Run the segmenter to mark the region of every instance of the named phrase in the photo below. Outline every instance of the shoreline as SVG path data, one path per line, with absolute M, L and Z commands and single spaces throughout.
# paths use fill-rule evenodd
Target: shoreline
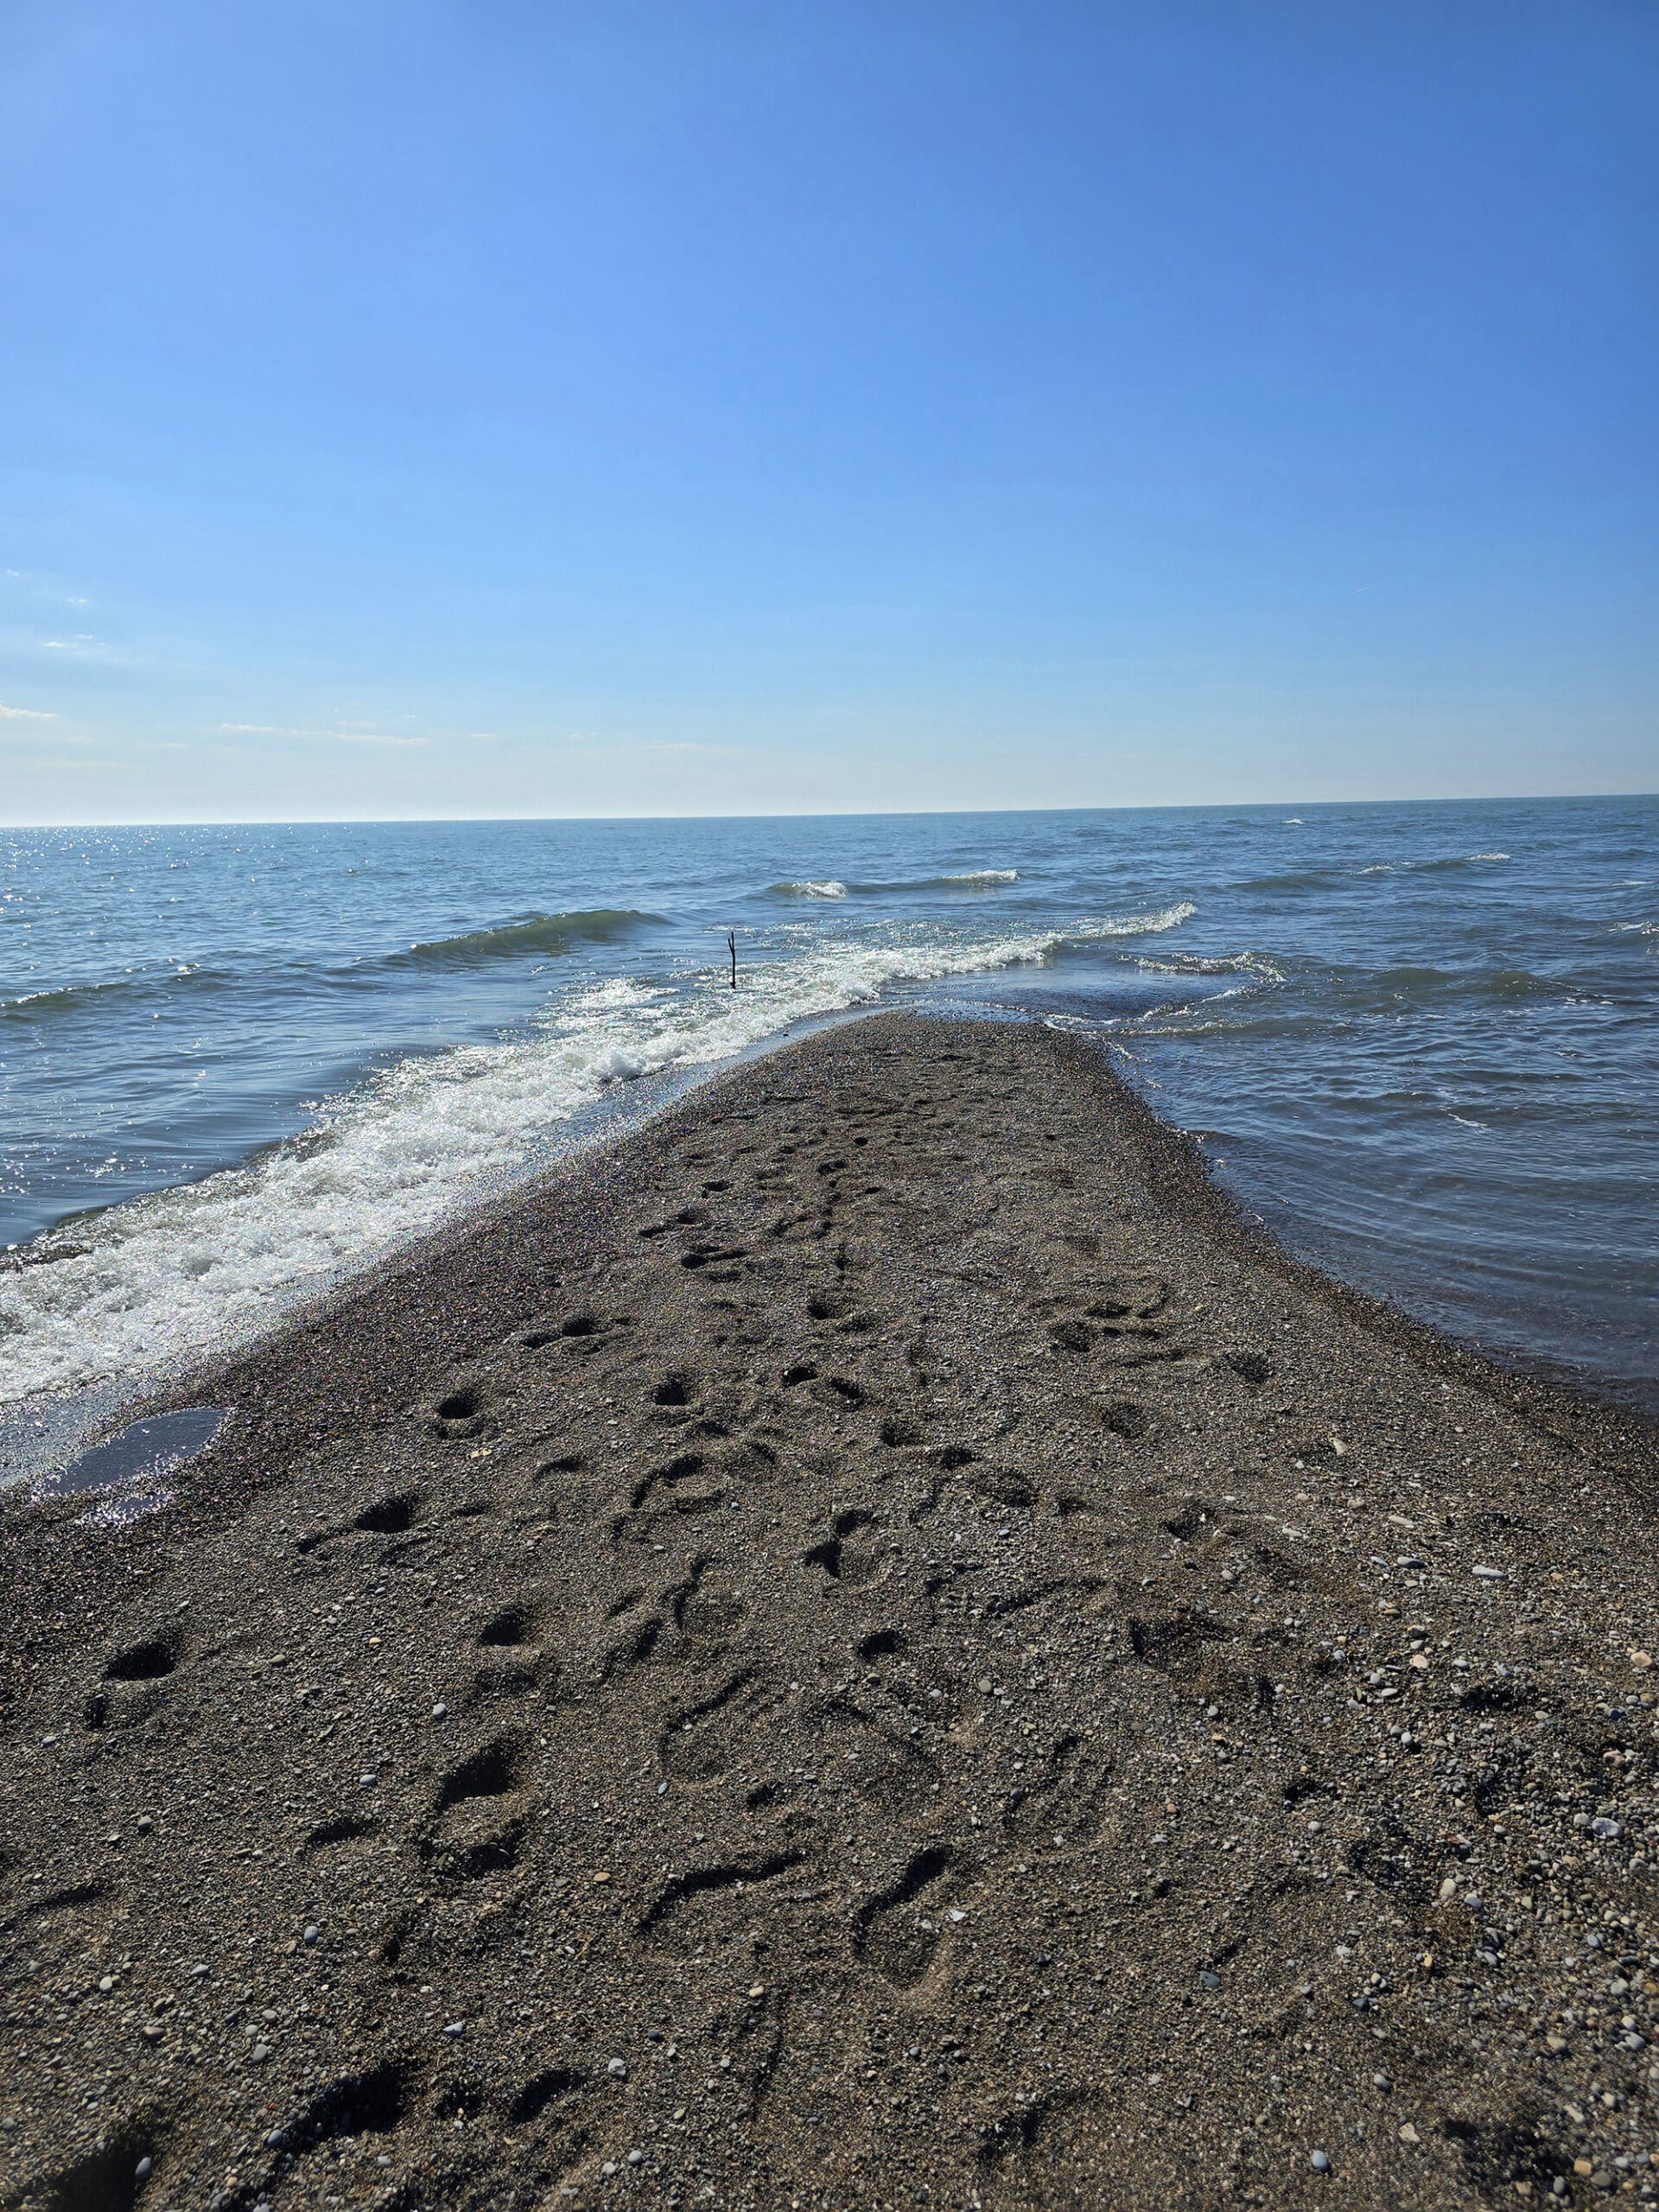
M 0 1506 L 9 1609 L 0 1921 L 37 1962 L 6 1992 L 24 2058 L 0 2070 L 0 2203 L 66 2203 L 79 2159 L 152 2158 L 157 2202 L 196 2202 L 229 2127 L 239 2177 L 226 2204 L 613 2202 L 816 2204 L 1249 2202 L 1468 2202 L 1645 2180 L 1646 2051 L 1585 2025 L 1610 1910 L 1644 2027 L 1653 1726 L 1641 1650 L 1659 1583 L 1649 1511 L 1659 1432 L 1632 1413 L 1507 1370 L 1287 1255 L 1088 1043 L 1034 1026 L 877 1014 L 746 1061 L 632 1130 L 385 1261 L 257 1346 L 189 1376 L 190 1395 L 234 1410 L 168 1510 L 116 1536 L 75 1527 L 80 1501 Z M 45 2082 L 30 2069 L 46 1991 L 74 2023 Z
M 278 1340 L 318 1325 L 421 1255 L 466 1240 L 543 1189 L 582 1175 L 607 1153 L 741 1070 L 835 1029 L 880 1018 L 1002 1027 L 1033 1024 L 1040 1018 L 1019 1013 L 971 1014 L 920 1009 L 849 1009 L 804 1018 L 780 1037 L 760 1039 L 710 1071 L 692 1066 L 661 1071 L 597 1099 L 559 1127 L 571 1140 L 555 1158 L 334 1281 L 304 1294 L 220 1355 L 181 1355 L 143 1379 L 92 1381 L 73 1393 L 45 1393 L 54 1440 L 37 1447 L 24 1440 L 11 1452 L 16 1469 L 0 1480 L 0 1504 L 12 1486 L 37 1481 L 43 1468 L 118 1434 L 127 1424 L 213 1389 L 214 1378 L 245 1364 Z M 1161 1190 L 1192 1219 L 1207 1219 L 1241 1254 L 1344 1298 L 1365 1326 L 1402 1330 L 1427 1356 L 1449 1354 L 1517 1386 L 1541 1415 L 1551 1401 L 1564 1419 L 1577 1410 L 1605 1414 L 1624 1431 L 1618 1447 L 1640 1450 L 1651 1433 L 1656 1476 L 1659 1474 L 1659 1413 L 1647 1405 L 1653 1385 L 1516 1345 L 1484 1344 L 1418 1317 L 1387 1291 L 1350 1281 L 1319 1255 L 1298 1252 L 1245 1188 L 1224 1183 L 1200 1140 L 1167 1118 L 1090 1037 L 1057 1029 L 1052 1039 L 1075 1052 L 1086 1072 L 1104 1071 L 1110 1088 L 1143 1111 L 1143 1154 Z M 0 1408 L 0 1442 L 9 1421 L 24 1428 L 34 1399 L 21 1399 Z M 101 1402 L 103 1410 L 84 1417 L 74 1409 L 86 1398 Z M 281 1151 L 292 1141 L 282 1138 L 262 1150 Z

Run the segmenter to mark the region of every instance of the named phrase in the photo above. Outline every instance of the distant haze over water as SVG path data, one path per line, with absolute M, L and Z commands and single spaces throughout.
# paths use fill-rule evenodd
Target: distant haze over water
M 645 1100 L 812 1020 L 883 1004 L 1032 1015 L 1092 1034 L 1168 1119 L 1201 1133 L 1223 1178 L 1296 1249 L 1471 1342 L 1569 1369 L 1658 1410 L 1654 1319 L 1659 1295 L 1659 799 L 1649 798 L 683 822 L 465 823 L 10 831 L 0 906 L 0 1406 L 26 1421 L 86 1385 L 105 1403 L 181 1358 L 222 1346 L 605 1128 L 607 1101 Z M 737 931 L 741 989 L 729 989 L 726 929 Z

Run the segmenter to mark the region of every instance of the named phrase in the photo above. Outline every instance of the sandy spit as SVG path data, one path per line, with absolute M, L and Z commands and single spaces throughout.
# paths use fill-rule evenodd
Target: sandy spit
M 1654 1431 L 1493 1368 L 1286 1259 L 1209 1186 L 1196 1147 L 1163 1128 L 1083 1044 L 1035 1027 L 878 1016 L 741 1068 L 613 1147 L 402 1257 L 315 1316 L 192 1384 L 233 1416 L 163 1510 L 121 1531 L 82 1522 L 77 1500 L 0 1510 L 6 1700 L 0 1722 L 0 2204 L 44 2212 L 613 2207 L 1471 2207 L 1651 2197 L 1656 1972 Z

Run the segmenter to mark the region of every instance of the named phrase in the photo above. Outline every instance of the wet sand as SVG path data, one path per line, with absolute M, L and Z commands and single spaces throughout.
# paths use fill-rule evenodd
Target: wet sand
M 1160 1125 L 1084 1045 L 1039 1028 L 878 1016 L 747 1065 L 612 1147 L 395 1262 L 315 1317 L 175 1395 L 232 1412 L 168 1509 L 120 1531 L 81 1524 L 84 1499 L 0 1510 L 7 1627 L 0 1765 L 0 2204 L 36 2208 L 538 2207 L 1471 2206 L 1650 2197 L 1655 2002 L 1655 1431 L 1617 1412 L 1510 1376 L 1289 1261 L 1210 1187 L 1196 1148 Z

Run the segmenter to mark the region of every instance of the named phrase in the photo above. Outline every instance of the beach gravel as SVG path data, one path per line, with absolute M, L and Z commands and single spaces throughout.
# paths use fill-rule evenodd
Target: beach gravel
M 1162 1126 L 1085 1042 L 1036 1026 L 876 1015 L 745 1065 L 626 1137 L 429 1241 L 172 1399 L 232 1411 L 168 1505 L 122 1527 L 14 1494 L 0 1513 L 7 1622 L 0 1745 L 0 2203 L 33 2212 L 196 2208 L 948 2207 L 1507 2206 L 1652 2197 L 1656 1939 L 1654 1432 L 1630 1416 L 1496 1368 L 1288 1259 L 1210 1185 L 1198 1147 Z

